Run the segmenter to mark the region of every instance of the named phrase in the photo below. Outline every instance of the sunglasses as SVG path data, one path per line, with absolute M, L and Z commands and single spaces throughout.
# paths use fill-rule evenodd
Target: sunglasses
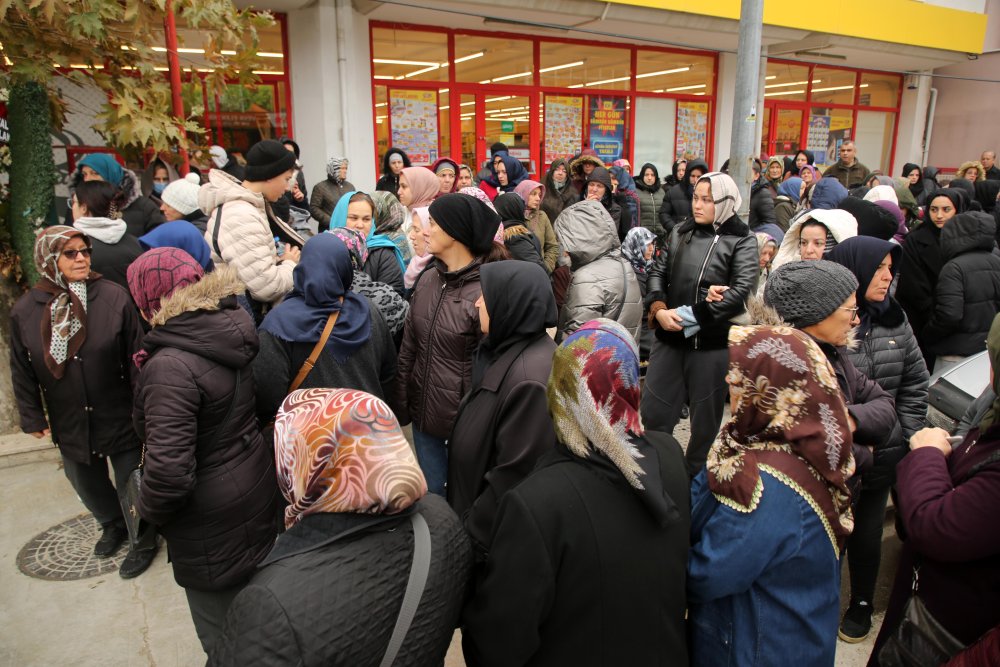
M 61 251 L 63 256 L 70 260 L 76 260 L 79 254 L 86 258 L 90 258 L 92 254 L 92 248 L 82 248 L 84 249 L 73 250 L 73 249 Z

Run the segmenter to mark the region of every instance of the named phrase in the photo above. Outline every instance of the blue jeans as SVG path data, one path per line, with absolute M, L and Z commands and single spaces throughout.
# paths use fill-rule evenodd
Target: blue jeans
M 441 496 L 445 496 L 445 488 L 447 480 L 448 466 L 448 454 L 446 440 L 419 431 L 414 428 L 413 433 L 414 444 L 419 464 L 427 481 L 428 491 Z

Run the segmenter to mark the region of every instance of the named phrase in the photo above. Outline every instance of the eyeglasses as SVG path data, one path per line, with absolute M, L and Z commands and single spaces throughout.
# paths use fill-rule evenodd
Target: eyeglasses
M 61 251 L 63 256 L 70 260 L 76 260 L 78 256 L 82 254 L 84 258 L 90 258 L 92 254 L 92 248 L 84 248 L 76 250 L 73 249 Z
M 860 309 L 860 307 L 855 307 L 851 308 L 845 307 L 841 307 L 839 308 L 847 311 L 851 311 L 852 319 L 857 316 L 857 314 Z

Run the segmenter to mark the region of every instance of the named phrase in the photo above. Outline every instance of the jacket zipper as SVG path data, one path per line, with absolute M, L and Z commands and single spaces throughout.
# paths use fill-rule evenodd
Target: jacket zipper
M 720 234 L 716 234 L 704 261 L 697 281 L 695 287 L 693 304 L 697 302 L 700 285 L 701 282 L 708 263 L 714 253 L 714 250 L 720 238 Z M 695 334 L 694 349 L 699 349 L 699 334 Z
M 444 300 L 448 284 L 445 279 L 438 303 L 436 304 L 428 332 L 428 349 L 424 364 L 422 377 L 423 377 L 422 385 L 424 389 L 421 396 L 421 402 L 419 414 L 423 417 L 424 409 L 426 404 L 427 384 L 429 372 L 430 350 L 430 346 L 437 317 L 440 307 Z

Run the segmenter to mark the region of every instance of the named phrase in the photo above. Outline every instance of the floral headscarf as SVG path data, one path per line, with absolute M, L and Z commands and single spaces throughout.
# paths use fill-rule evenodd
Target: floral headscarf
M 493 202 L 489 198 L 484 191 L 477 187 L 471 186 L 460 188 L 459 193 L 475 197 L 487 205 L 492 211 L 497 212 Z M 504 245 L 504 226 L 502 221 L 494 237 L 494 241 Z
M 848 415 L 836 377 L 825 355 L 808 335 L 790 327 L 732 326 L 729 335 L 730 364 L 727 380 L 737 405 L 732 417 L 722 428 L 708 455 L 707 470 L 709 487 L 720 502 L 740 512 L 749 513 L 756 509 L 764 490 L 760 474 L 763 469 L 791 488 L 808 502 L 822 522 L 838 557 L 854 523 L 850 506 L 851 498 L 846 481 L 855 471 Z
M 364 235 L 356 230 L 345 227 L 338 227 L 329 229 L 329 233 L 341 239 L 347 247 L 350 254 L 353 266 L 355 272 L 362 270 L 368 257 L 368 250 Z
M 91 272 L 86 280 L 68 283 L 58 267 L 58 261 L 67 242 L 74 237 L 83 237 L 87 247 L 91 247 L 90 239 L 82 232 L 70 226 L 56 225 L 42 230 L 37 236 L 34 249 L 34 263 L 41 277 L 35 287 L 53 296 L 46 304 L 51 317 L 41 317 L 41 335 L 45 351 L 44 360 L 48 369 L 56 379 L 61 379 L 64 373 L 66 360 L 76 354 L 86 340 L 88 284 L 100 278 L 99 274 Z
M 622 246 L 622 252 L 637 273 L 644 274 L 653 265 L 653 259 L 645 260 L 645 252 L 648 244 L 654 241 L 656 237 L 654 233 L 645 227 L 635 227 L 628 232 Z
M 345 157 L 331 157 L 327 164 L 327 174 L 330 179 L 339 184 L 345 182 L 341 180 L 340 173 L 341 167 L 349 165 L 349 160 Z
M 289 503 L 285 510 L 285 527 L 289 528 L 309 514 L 323 513 L 395 514 L 407 509 L 427 493 L 426 480 L 393 413 L 386 403 L 371 394 L 351 389 L 298 389 L 286 397 L 276 416 L 274 439 L 278 486 Z
M 588 322 L 565 339 L 555 352 L 547 390 L 548 405 L 559 441 L 575 456 L 598 463 L 602 458 L 619 471 L 647 508 L 663 525 L 676 516 L 676 507 L 663 490 L 656 451 L 642 438 L 644 431 L 640 418 L 639 354 L 634 338 L 620 323 L 604 318 Z

